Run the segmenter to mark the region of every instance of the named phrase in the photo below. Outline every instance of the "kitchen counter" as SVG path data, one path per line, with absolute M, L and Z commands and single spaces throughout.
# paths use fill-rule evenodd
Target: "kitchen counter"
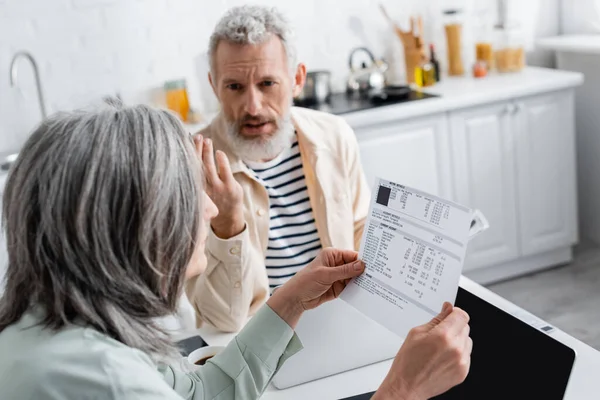
M 504 101 L 537 93 L 565 89 L 583 84 L 583 75 L 579 73 L 534 67 L 527 67 L 521 73 L 497 74 L 493 73 L 482 79 L 475 79 L 469 76 L 459 77 L 443 77 L 442 81 L 434 86 L 422 89 L 422 93 L 413 91 L 408 99 L 392 101 L 380 104 L 376 104 L 368 100 L 360 99 L 349 100 L 345 94 L 333 94 L 330 103 L 317 106 L 305 106 L 310 108 L 343 116 L 346 121 L 355 129 L 360 127 L 440 113 L 487 103 Z M 212 113 L 202 123 L 185 125 L 190 133 L 194 133 L 205 127 L 216 114 Z
M 367 126 L 439 113 L 470 107 L 486 103 L 499 102 L 543 92 L 547 92 L 569 88 L 580 85 L 583 81 L 583 75 L 579 73 L 532 67 L 527 67 L 522 72 L 506 74 L 490 74 L 486 78 L 476 79 L 469 77 L 444 77 L 442 81 L 436 85 L 422 90 L 427 93 L 439 96 L 418 101 L 383 106 L 344 115 L 344 119 L 355 129 L 363 126 Z
M 600 54 L 600 35 L 563 35 L 561 36 L 551 37 L 540 39 L 536 42 L 537 46 L 542 49 L 573 53 L 594 54 Z

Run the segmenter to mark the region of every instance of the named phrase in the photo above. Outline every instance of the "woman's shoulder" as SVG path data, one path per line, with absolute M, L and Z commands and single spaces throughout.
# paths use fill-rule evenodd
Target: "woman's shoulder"
M 65 398 L 103 398 L 112 399 L 131 398 L 142 387 L 146 390 L 157 385 L 160 389 L 162 379 L 150 357 L 138 350 L 129 347 L 99 332 L 88 328 L 73 326 L 55 332 L 34 324 L 35 320 L 27 316 L 20 321 L 0 334 L 0 353 L 4 354 L 0 361 L 0 390 L 3 394 L 12 393 L 14 397 L 7 398 L 29 398 L 23 390 L 28 391 L 32 398 L 45 399 L 49 393 L 59 393 Z M 163 380 L 162 384 L 168 389 Z

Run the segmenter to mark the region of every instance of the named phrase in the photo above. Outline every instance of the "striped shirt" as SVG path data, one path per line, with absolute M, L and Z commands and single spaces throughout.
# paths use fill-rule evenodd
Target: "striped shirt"
M 252 170 L 259 181 L 266 189 L 269 195 L 270 209 L 269 237 L 265 263 L 271 289 L 283 284 L 315 258 L 321 248 L 320 240 L 318 235 L 305 181 L 300 150 L 295 136 L 291 147 L 284 151 L 276 158 L 266 163 L 246 162 L 247 166 Z

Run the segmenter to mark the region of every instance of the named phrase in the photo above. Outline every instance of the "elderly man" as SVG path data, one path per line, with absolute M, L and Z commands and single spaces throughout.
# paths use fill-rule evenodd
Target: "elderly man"
M 223 109 L 208 128 L 199 133 L 204 138 L 203 159 L 207 182 L 207 191 L 219 209 L 219 215 L 213 219 L 206 247 L 209 263 L 206 273 L 187 284 L 187 293 L 198 314 L 199 322 L 206 321 L 224 331 L 237 331 L 267 298 L 272 290 L 286 281 L 311 261 L 322 247 L 333 247 L 345 249 L 358 249 L 368 209 L 370 193 L 361 167 L 357 143 L 353 131 L 343 119 L 329 114 L 293 107 L 293 97 L 299 93 L 305 81 L 306 66 L 298 62 L 290 28 L 280 13 L 273 9 L 256 6 L 244 6 L 231 9 L 218 23 L 210 39 L 210 82 Z

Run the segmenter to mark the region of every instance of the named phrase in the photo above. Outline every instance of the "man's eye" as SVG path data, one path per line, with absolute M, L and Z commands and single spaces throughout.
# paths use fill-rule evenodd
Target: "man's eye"
M 270 86 L 274 86 L 275 84 L 275 82 L 273 81 L 264 81 L 263 84 L 263 86 L 270 87 Z
M 240 84 L 237 83 L 227 84 L 227 88 L 231 90 L 236 91 L 240 90 L 242 88 Z

